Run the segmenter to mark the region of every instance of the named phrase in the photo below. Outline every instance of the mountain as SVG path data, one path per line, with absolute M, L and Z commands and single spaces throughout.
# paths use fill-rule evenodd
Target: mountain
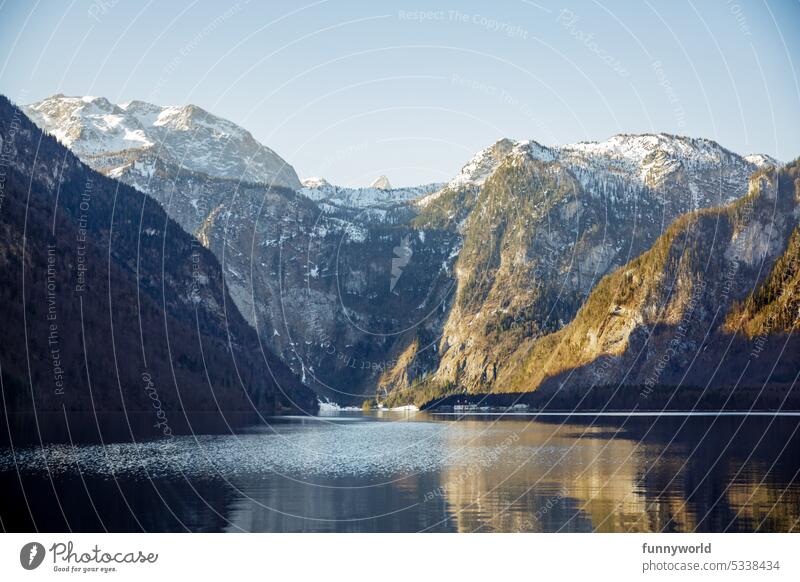
M 765 155 L 740 156 L 713 141 L 666 134 L 620 135 L 603 141 L 554 146 L 504 139 L 477 153 L 450 182 L 409 188 L 343 188 L 315 178 L 290 187 L 193 171 L 157 158 L 145 181 L 139 174 L 121 171 L 119 179 L 141 189 L 160 202 L 168 214 L 218 257 L 233 301 L 248 322 L 258 330 L 260 340 L 319 393 L 345 404 L 373 395 L 400 404 L 459 388 L 475 392 L 493 390 L 519 346 L 555 333 L 571 322 L 599 280 L 648 250 L 676 219 L 687 213 L 728 204 L 747 195 L 750 174 L 778 163 Z M 104 157 L 100 141 L 87 161 Z M 56 125 L 51 131 L 66 132 L 68 128 Z
M 549 147 L 533 142 L 500 141 L 476 155 L 443 190 L 420 201 L 424 208 L 415 221 L 420 226 L 459 232 L 464 243 L 454 267 L 456 291 L 443 326 L 432 334 L 420 333 L 406 343 L 412 347 L 398 358 L 402 367 L 386 373 L 380 384 L 394 394 L 393 403 L 416 397 L 418 392 L 434 394 L 459 388 L 474 392 L 491 390 L 521 343 L 555 332 L 571 321 L 600 278 L 647 250 L 675 219 L 687 212 L 722 205 L 742 197 L 747 192 L 749 175 L 759 167 L 713 141 L 660 134 L 656 135 L 617 135 L 606 141 Z M 415 345 L 434 345 L 425 356 L 413 351 Z
M 747 161 L 754 164 L 759 168 L 769 166 L 780 167 L 782 164 L 776 159 L 770 156 L 763 154 L 750 154 L 745 156 L 744 156 Z
M 800 339 L 791 333 L 800 326 L 800 289 L 797 285 L 800 241 L 800 161 L 781 170 L 761 169 L 751 177 L 749 195 L 727 206 L 685 214 L 671 225 L 649 250 L 601 280 L 570 323 L 552 334 L 526 341 L 511 356 L 497 383 L 498 391 L 541 391 L 543 395 L 577 403 L 586 397 L 595 405 L 628 408 L 656 403 L 657 408 L 676 403 L 691 407 L 703 399 L 712 400 L 715 407 L 724 407 L 731 399 L 742 408 L 758 403 L 760 407 L 778 408 L 790 395 L 796 405 L 798 397 L 791 391 L 800 372 Z M 599 403 L 593 391 L 604 396 Z
M 440 273 L 452 259 L 454 235 L 446 233 L 445 240 L 428 239 L 427 243 L 436 247 L 419 252 L 405 276 L 392 280 L 392 262 L 396 249 L 415 249 L 423 246 L 424 234 L 407 225 L 416 213 L 413 201 L 441 187 L 437 184 L 405 189 L 347 188 L 333 186 L 324 181 L 286 187 L 263 181 L 247 182 L 224 175 L 212 175 L 181 166 L 155 152 L 137 150 L 116 152 L 117 143 L 97 139 L 92 147 L 77 148 L 77 142 L 68 142 L 90 165 L 102 160 L 107 171 L 154 198 L 183 229 L 193 234 L 219 258 L 231 298 L 246 320 L 257 329 L 263 346 L 276 352 L 298 374 L 322 394 L 340 401 L 361 401 L 365 392 L 373 391 L 380 373 L 392 363 L 387 361 L 397 335 L 392 328 L 414 326 L 426 298 L 436 297 Z M 62 137 L 69 132 L 69 115 L 61 115 L 61 124 L 40 122 L 50 132 Z M 77 102 L 96 102 L 99 98 L 78 98 Z M 130 155 L 135 156 L 135 164 L 129 164 Z M 42 110 L 41 103 L 29 107 Z
M 300 180 L 303 188 L 315 189 L 324 188 L 330 186 L 330 184 L 325 178 L 315 177 L 311 177 Z
M 112 177 L 122 178 L 146 192 L 147 184 L 162 165 L 220 178 L 268 184 L 298 189 L 301 185 L 293 168 L 272 150 L 257 142 L 250 133 L 230 121 L 217 117 L 194 105 L 178 106 L 160 106 L 140 101 L 133 101 L 116 105 L 101 97 L 68 97 L 57 95 L 27 106 L 24 110 L 36 124 L 53 135 L 94 169 Z
M 325 182 L 302 187 L 298 192 L 310 200 L 315 201 L 321 210 L 327 214 L 344 218 L 364 220 L 368 216 L 370 220 L 395 223 L 406 220 L 416 215 L 415 202 L 440 190 L 444 184 L 434 183 L 405 188 L 383 188 L 372 186 L 364 188 L 351 188 L 332 185 Z
M 171 219 L 154 199 L 87 167 L 55 139 L 45 134 L 4 97 L 0 97 L 0 132 L 4 177 L 0 210 L 0 304 L 7 332 L 0 337 L 3 405 L 6 410 L 150 411 L 159 423 L 189 411 L 263 411 L 269 413 L 283 409 L 316 410 L 316 398 L 275 355 L 260 345 L 256 334 L 239 313 L 228 294 L 221 267 L 215 256 Z
M 370 187 L 382 190 L 391 190 L 392 187 L 388 179 L 385 175 L 381 175 L 373 181 L 370 185 Z

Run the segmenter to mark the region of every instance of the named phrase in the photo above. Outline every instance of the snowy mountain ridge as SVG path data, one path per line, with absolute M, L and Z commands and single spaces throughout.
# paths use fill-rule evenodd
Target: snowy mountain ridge
M 441 187 L 426 185 L 410 188 L 393 188 L 385 176 L 380 176 L 368 188 L 346 188 L 332 185 L 323 178 L 310 178 L 301 183 L 293 168 L 271 149 L 257 142 L 249 132 L 234 123 L 211 114 L 196 105 L 162 106 L 136 100 L 115 105 L 104 97 L 70 97 L 56 95 L 25 107 L 26 113 L 41 127 L 51 133 L 95 169 L 149 192 L 148 184 L 159 167 L 166 165 L 216 177 L 287 187 L 298 191 L 312 200 L 358 209 L 416 201 L 422 207 L 436 198 Z M 613 180 L 625 182 L 631 190 L 644 186 L 657 186 L 669 175 L 681 169 L 712 171 L 714 167 L 725 167 L 726 179 L 741 180 L 744 175 L 766 165 L 781 165 L 775 158 L 763 154 L 737 155 L 712 140 L 660 134 L 618 134 L 604 141 L 588 141 L 549 147 L 531 140 L 519 141 L 505 138 L 477 152 L 445 187 L 452 189 L 481 186 L 509 155 L 524 156 L 545 162 L 557 162 L 574 173 L 585 187 Z M 695 193 L 709 184 L 690 182 L 688 188 Z
M 660 154 L 682 162 L 692 167 L 704 164 L 719 164 L 736 155 L 713 140 L 660 133 L 656 134 L 618 134 L 604 141 L 592 141 L 548 147 L 531 140 L 517 141 L 505 138 L 480 151 L 463 167 L 461 171 L 448 185 L 459 186 L 466 184 L 481 185 L 507 155 L 526 155 L 545 162 L 558 161 L 568 166 L 589 167 L 598 170 L 608 170 L 614 167 L 618 170 L 627 171 L 644 179 L 655 155 Z M 750 154 L 741 158 L 756 166 L 780 165 L 779 161 L 765 154 Z
M 442 188 L 443 183 L 434 183 L 411 187 L 401 188 L 382 188 L 373 186 L 360 188 L 352 188 L 332 185 L 325 180 L 316 178 L 303 181 L 304 186 L 298 190 L 299 193 L 316 202 L 361 209 L 387 207 L 410 202 L 430 194 Z
M 195 105 L 177 106 L 161 106 L 141 101 L 131 101 L 117 105 L 102 97 L 70 97 L 57 95 L 24 107 L 25 112 L 40 127 L 53 135 L 95 169 L 113 177 L 121 177 L 123 173 L 132 171 L 143 176 L 155 157 L 167 164 L 216 177 L 295 188 L 302 187 L 293 168 L 272 150 L 261 144 L 246 130 L 232 122 L 216 116 Z
M 480 187 L 507 158 L 523 156 L 543 162 L 556 162 L 572 172 L 584 187 L 596 187 L 609 181 L 623 182 L 632 193 L 643 187 L 658 187 L 668 176 L 681 169 L 690 170 L 689 189 L 694 194 L 709 184 L 694 181 L 695 176 L 719 170 L 721 180 L 742 182 L 754 170 L 768 165 L 781 166 L 779 161 L 765 154 L 738 155 L 712 140 L 660 133 L 656 134 L 618 134 L 604 141 L 589 141 L 550 147 L 544 146 L 532 140 L 518 141 L 504 138 L 478 152 L 446 186 L 452 190 L 468 187 Z M 418 202 L 424 206 L 436 199 L 439 193 L 435 192 Z

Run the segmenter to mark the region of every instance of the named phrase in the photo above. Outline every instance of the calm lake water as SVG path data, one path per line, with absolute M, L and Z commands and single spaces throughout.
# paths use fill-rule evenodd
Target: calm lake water
M 340 413 L 317 417 L 193 419 L 170 439 L 142 435 L 141 427 L 151 427 L 153 418 L 106 416 L 75 421 L 65 430 L 62 417 L 11 418 L 15 441 L 0 443 L 0 519 L 6 531 L 259 531 L 282 532 L 351 531 L 382 532 L 452 531 L 615 532 L 672 531 L 788 531 L 800 529 L 800 416 L 471 416 L 464 418 L 423 413 Z

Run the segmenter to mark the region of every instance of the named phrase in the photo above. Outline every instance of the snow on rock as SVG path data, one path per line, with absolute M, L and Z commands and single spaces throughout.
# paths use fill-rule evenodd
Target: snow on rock
M 731 201 L 729 197 L 723 200 L 710 200 L 710 196 L 721 189 L 712 187 L 711 177 L 715 175 L 730 183 L 745 184 L 750 173 L 762 166 L 779 163 L 771 157 L 760 154 L 742 157 L 728 150 L 713 140 L 662 134 L 618 134 L 605 141 L 585 142 L 548 147 L 531 140 L 521 141 L 502 139 L 477 153 L 447 185 L 444 189 L 457 190 L 469 187 L 480 187 L 499 167 L 505 160 L 523 157 L 544 162 L 554 162 L 574 175 L 591 195 L 609 195 L 615 201 L 636 196 L 644 187 L 659 189 L 663 183 L 682 170 L 689 170 L 689 181 L 686 186 L 692 198 L 694 209 Z M 418 200 L 417 204 L 423 208 L 441 195 L 440 190 Z
M 134 157 L 154 153 L 161 159 L 186 169 L 216 177 L 271 184 L 295 189 L 302 187 L 294 169 L 272 150 L 261 144 L 247 131 L 234 123 L 211 114 L 195 105 L 177 106 L 160 106 L 141 101 L 132 101 L 117 105 L 102 97 L 69 97 L 57 95 L 23 108 L 37 125 L 52 134 L 86 162 L 104 173 L 121 172 L 120 168 L 105 165 L 112 154 L 123 152 Z
M 486 181 L 509 155 L 524 155 L 543 161 L 554 161 L 557 155 L 555 151 L 532 140 L 516 141 L 505 138 L 478 152 L 446 186 L 451 189 L 458 189 L 469 186 L 480 186 Z M 434 199 L 430 197 L 425 201 L 421 201 L 422 206 Z
M 373 181 L 370 185 L 370 187 L 382 190 L 391 190 L 392 187 L 388 179 L 385 175 L 381 175 Z
M 326 180 L 321 183 L 316 183 L 309 180 L 304 180 L 304 187 L 299 190 L 300 194 L 316 202 L 324 202 L 323 210 L 332 211 L 338 206 L 359 209 L 374 209 L 387 208 L 419 199 L 441 188 L 443 184 L 437 183 L 405 188 L 387 189 L 374 187 L 360 188 L 350 188 L 331 185 Z
M 723 164 L 729 157 L 737 156 L 714 141 L 701 138 L 692 138 L 661 133 L 662 134 L 618 134 L 603 142 L 581 142 L 557 147 L 559 161 L 587 166 L 597 170 L 607 170 L 613 166 L 637 174 L 643 179 L 652 171 L 661 167 L 670 161 L 676 161 L 691 167 L 695 167 L 705 164 Z
M 513 148 L 517 143 L 509 139 L 502 139 L 491 146 L 480 151 L 464 166 L 459 174 L 448 183 L 448 187 L 455 188 L 467 185 L 481 185 L 494 171 L 498 167 L 502 160 Z
M 744 156 L 744 159 L 751 163 L 760 168 L 762 167 L 771 166 L 779 167 L 783 164 L 780 161 L 768 155 L 764 154 L 751 154 Z
M 330 184 L 325 178 L 317 177 L 310 177 L 304 179 L 301 181 L 303 188 L 314 189 L 319 189 L 324 188 L 330 186 Z

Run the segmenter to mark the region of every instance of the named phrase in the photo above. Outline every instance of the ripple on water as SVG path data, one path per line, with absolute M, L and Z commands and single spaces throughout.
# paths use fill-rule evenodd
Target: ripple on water
M 553 448 L 519 447 L 506 441 L 485 445 L 480 442 L 481 429 L 462 425 L 420 422 L 363 422 L 338 424 L 318 423 L 299 430 L 293 427 L 278 433 L 253 433 L 233 435 L 180 436 L 156 441 L 71 446 L 60 444 L 0 451 L 0 471 L 16 471 L 15 466 L 25 472 L 71 473 L 77 470 L 97 476 L 132 476 L 141 478 L 188 477 L 196 478 L 233 477 L 275 472 L 299 476 L 353 477 L 382 476 L 438 471 L 446 467 L 491 466 L 501 458 L 506 463 L 516 457 L 521 462 L 534 456 L 554 456 Z

